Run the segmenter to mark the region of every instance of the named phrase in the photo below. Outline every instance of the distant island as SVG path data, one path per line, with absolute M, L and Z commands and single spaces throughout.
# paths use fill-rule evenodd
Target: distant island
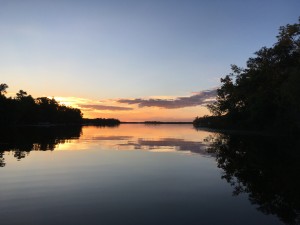
M 84 125 L 102 126 L 116 126 L 120 124 L 121 123 L 120 120 L 112 118 L 97 118 L 93 119 L 87 118 L 83 118 L 82 123 Z
M 270 48 L 264 47 L 255 53 L 255 57 L 248 59 L 246 68 L 240 68 L 236 65 L 232 65 L 232 72 L 221 79 L 222 86 L 217 90 L 217 101 L 207 106 L 213 115 L 211 116 L 197 117 L 193 122 L 194 126 L 199 127 L 203 127 L 233 129 L 275 130 L 287 131 L 292 132 L 300 130 L 300 27 L 300 17 L 298 23 L 293 24 L 280 27 L 276 43 Z
M 155 125 L 164 124 L 193 124 L 193 122 L 175 122 L 177 121 L 172 122 L 156 121 L 151 121 L 135 122 L 123 122 L 123 121 L 120 123 L 125 124 L 148 124 L 152 125 L 151 124 Z

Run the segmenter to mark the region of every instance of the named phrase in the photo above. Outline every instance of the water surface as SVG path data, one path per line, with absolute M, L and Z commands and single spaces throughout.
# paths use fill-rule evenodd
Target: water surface
M 74 127 L 22 128 L 2 131 L 0 141 L 0 208 L 1 224 L 164 224 L 299 224 L 299 159 L 298 146 L 294 142 L 259 136 L 231 135 L 194 129 L 191 125 L 159 125 L 125 124 L 118 127 Z

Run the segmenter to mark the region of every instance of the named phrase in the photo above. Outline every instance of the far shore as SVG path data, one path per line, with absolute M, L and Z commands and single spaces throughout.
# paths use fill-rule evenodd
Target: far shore
M 122 121 L 119 123 L 124 124 L 193 124 L 193 122 L 170 122 L 154 121 L 150 121 L 134 122 L 124 122 Z
M 112 124 L 103 124 L 95 122 L 91 122 L 85 123 L 87 122 L 79 123 L 51 123 L 45 122 L 43 123 L 25 124 L 11 124 L 5 125 L 3 126 L 18 127 L 23 127 L 27 126 L 34 127 L 43 127 L 62 126 L 97 126 L 101 125 L 105 126 L 109 126 Z M 157 121 L 153 122 L 145 121 L 137 122 L 123 121 L 125 122 L 121 121 L 117 124 L 113 124 L 113 125 L 126 124 L 155 124 L 153 125 L 160 124 L 193 124 L 193 122 L 165 122 Z
M 28 124 L 17 124 L 5 125 L 3 126 L 7 128 L 38 127 L 45 128 L 56 127 L 68 127 L 87 126 L 110 127 L 115 127 L 120 125 L 121 124 L 133 124 L 156 125 L 185 125 L 190 124 L 188 125 L 193 125 L 193 122 L 173 122 L 151 121 L 135 122 L 125 121 L 120 121 L 120 123 L 116 124 L 107 124 L 91 123 L 93 122 L 87 123 L 50 123 L 44 122 L 46 123 Z M 212 128 L 205 126 L 192 126 L 197 130 L 201 130 L 211 132 L 227 134 L 240 135 L 248 135 L 271 136 L 297 136 L 300 134 L 297 132 L 285 132 L 266 130 L 254 130 L 240 129 Z

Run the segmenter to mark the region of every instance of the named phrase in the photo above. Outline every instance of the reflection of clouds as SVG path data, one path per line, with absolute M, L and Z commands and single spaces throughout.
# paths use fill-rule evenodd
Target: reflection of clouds
M 156 140 L 143 139 L 141 138 L 142 139 L 137 139 L 137 141 L 128 141 L 128 142 L 124 144 L 120 144 L 120 146 L 131 146 L 135 149 L 142 149 L 159 151 L 160 149 L 164 151 L 167 149 L 169 150 L 182 151 L 190 151 L 190 152 L 209 156 L 213 154 L 207 152 L 206 149 L 207 149 L 207 145 L 201 142 L 192 141 L 188 141 L 183 139 L 173 138 L 164 138 Z
M 99 140 L 112 141 L 117 140 L 121 141 L 124 140 L 128 140 L 132 138 L 132 136 L 96 136 L 88 138 L 91 140 Z
M 185 140 L 181 138 L 152 138 L 154 139 L 139 138 L 135 136 L 115 135 L 111 135 L 107 136 L 95 136 L 87 137 L 80 140 L 85 141 L 104 141 L 99 143 L 103 148 L 123 150 L 149 150 L 155 152 L 174 152 L 179 151 L 186 152 L 195 153 L 206 156 L 213 156 L 214 154 L 207 151 L 208 146 L 206 142 Z M 109 142 L 112 141 L 112 143 Z

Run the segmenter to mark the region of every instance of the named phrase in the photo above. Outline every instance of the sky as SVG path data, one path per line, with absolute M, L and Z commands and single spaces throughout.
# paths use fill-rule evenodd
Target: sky
M 86 117 L 118 118 L 123 121 L 141 121 L 150 120 L 173 121 L 191 121 L 197 116 L 202 116 L 209 113 L 205 105 L 213 101 L 220 83 L 220 78 L 229 73 L 231 63 L 243 67 L 249 57 L 253 57 L 255 52 L 264 46 L 271 47 L 275 42 L 279 27 L 288 24 L 296 23 L 300 14 L 300 0 L 253 0 L 249 1 L 231 0 L 83 0 L 0 0 L 0 82 L 8 85 L 8 94 L 13 96 L 21 89 L 35 97 L 53 97 L 63 104 L 80 108 Z

